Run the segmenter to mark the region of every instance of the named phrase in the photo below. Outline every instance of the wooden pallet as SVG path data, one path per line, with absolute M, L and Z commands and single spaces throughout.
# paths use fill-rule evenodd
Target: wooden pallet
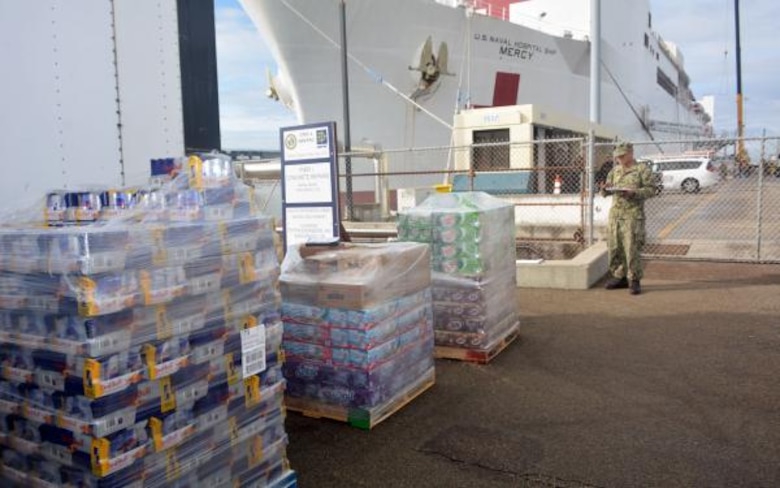
M 300 413 L 305 416 L 313 418 L 326 418 L 347 423 L 354 427 L 365 430 L 371 429 L 401 409 L 432 386 L 435 382 L 435 371 L 432 367 L 428 372 L 385 403 L 369 409 L 344 407 L 325 403 L 309 399 L 290 397 L 285 398 L 287 410 Z
M 434 357 L 438 359 L 451 359 L 486 364 L 492 360 L 519 336 L 519 322 L 515 322 L 489 349 L 473 349 L 445 346 L 436 346 L 434 350 Z

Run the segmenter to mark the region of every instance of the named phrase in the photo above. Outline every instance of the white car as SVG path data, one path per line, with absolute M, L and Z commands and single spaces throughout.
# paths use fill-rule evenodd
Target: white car
M 688 157 L 683 156 L 651 160 L 653 172 L 662 172 L 663 190 L 681 190 L 687 193 L 695 193 L 703 189 L 717 185 L 720 179 L 718 168 L 709 157 L 700 156 Z

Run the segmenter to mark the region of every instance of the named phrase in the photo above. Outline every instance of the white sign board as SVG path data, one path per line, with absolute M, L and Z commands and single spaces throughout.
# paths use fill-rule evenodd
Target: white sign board
M 331 127 L 327 125 L 319 125 L 311 127 L 283 129 L 284 161 L 291 162 L 305 160 L 324 159 L 328 159 L 330 155 L 331 147 L 329 143 L 331 138 L 329 134 Z
M 333 234 L 333 208 L 329 206 L 319 207 L 288 207 L 285 212 L 285 233 L 287 246 L 308 243 L 330 243 L 338 239 Z
M 315 244 L 332 244 L 340 239 L 340 230 L 337 152 L 335 141 L 335 122 L 280 128 L 280 135 L 282 150 L 282 192 L 285 247 L 304 243 Z
M 320 163 L 311 163 L 290 165 L 285 168 L 285 173 L 286 195 L 285 202 L 289 204 L 333 202 L 332 185 L 332 174 L 330 162 L 322 162 Z

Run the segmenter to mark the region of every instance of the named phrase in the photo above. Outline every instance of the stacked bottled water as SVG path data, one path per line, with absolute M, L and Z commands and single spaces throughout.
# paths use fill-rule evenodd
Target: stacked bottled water
M 514 205 L 481 192 L 435 193 L 418 206 L 401 213 L 398 222 L 398 236 L 400 241 L 412 241 L 430 244 L 432 252 L 432 291 L 434 307 L 435 342 L 437 346 L 482 350 L 490 349 L 517 327 L 515 234 Z

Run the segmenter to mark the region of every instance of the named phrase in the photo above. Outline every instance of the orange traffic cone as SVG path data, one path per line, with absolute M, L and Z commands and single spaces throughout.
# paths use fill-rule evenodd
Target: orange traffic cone
M 554 183 L 554 189 L 553 193 L 556 194 L 561 194 L 562 179 L 561 179 L 560 175 L 556 174 L 555 176 Z

